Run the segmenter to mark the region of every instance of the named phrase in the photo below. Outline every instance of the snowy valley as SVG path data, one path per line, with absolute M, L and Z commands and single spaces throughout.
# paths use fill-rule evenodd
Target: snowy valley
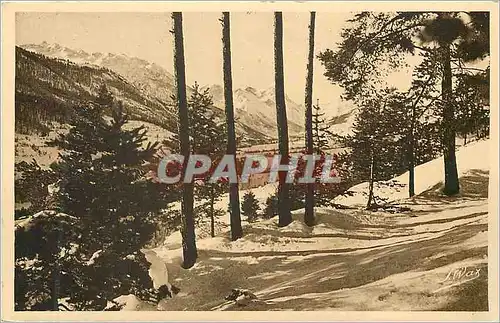
M 443 197 L 439 191 L 442 185 L 442 157 L 416 167 L 417 195 L 411 199 L 407 198 L 407 173 L 393 179 L 401 185 L 390 189 L 379 182 L 375 191 L 389 198 L 389 208 L 374 212 L 364 210 L 362 196 L 367 190 L 363 183 L 350 189 L 357 194 L 347 198 L 340 198 L 337 202 L 352 208 L 346 209 L 316 208 L 317 223 L 312 229 L 303 223 L 303 210 L 294 211 L 292 225 L 278 229 L 276 219 L 264 220 L 244 225 L 245 237 L 231 243 L 227 227 L 215 238 L 205 238 L 197 241 L 199 260 L 195 266 L 187 270 L 181 268 L 182 259 L 181 238 L 177 232 L 166 239 L 165 244 L 147 252 L 152 252 L 166 264 L 169 282 L 181 289 L 179 294 L 158 304 L 158 310 L 307 310 L 404 311 L 457 310 L 482 311 L 488 309 L 488 201 L 490 140 L 472 142 L 457 152 L 462 194 L 451 199 Z M 230 294 L 232 289 L 250 290 L 257 298 L 253 300 L 226 301 L 224 297 Z M 125 310 L 152 309 L 152 305 L 144 304 L 130 295 Z M 274 193 L 274 186 L 270 186 L 253 190 L 262 205 L 268 195 Z M 164 271 L 150 273 L 153 280 L 164 276 Z M 468 276 L 457 274 L 465 270 Z

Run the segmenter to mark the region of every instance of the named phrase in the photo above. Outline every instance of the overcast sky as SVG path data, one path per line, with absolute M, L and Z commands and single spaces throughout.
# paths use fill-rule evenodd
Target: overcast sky
M 82 49 L 88 52 L 101 52 L 120 53 L 145 59 L 158 64 L 172 72 L 173 66 L 172 35 L 168 32 L 171 28 L 171 19 L 169 13 L 19 13 L 16 20 L 16 41 L 18 45 L 44 42 L 55 43 L 75 49 Z M 273 50 L 273 12 L 257 12 L 249 13 L 231 13 L 231 43 L 232 49 L 233 83 L 235 88 L 250 86 L 260 89 L 268 88 L 274 85 Z M 203 85 L 222 84 L 222 61 L 220 13 L 184 13 L 184 39 L 187 79 L 188 83 L 192 85 L 196 81 Z M 309 12 L 289 13 L 284 12 L 284 42 L 285 88 L 286 94 L 298 103 L 304 103 L 305 72 L 307 59 Z M 333 48 L 340 39 L 340 31 L 352 14 L 346 13 L 328 13 L 318 12 L 316 18 L 315 55 L 327 48 Z M 313 98 L 326 103 L 337 102 L 341 92 L 339 88 L 329 83 L 323 75 L 324 69 L 316 58 L 314 65 L 314 83 Z

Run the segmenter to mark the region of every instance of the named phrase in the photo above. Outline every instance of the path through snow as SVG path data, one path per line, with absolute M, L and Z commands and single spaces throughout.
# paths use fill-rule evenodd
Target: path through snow
M 275 219 L 244 225 L 244 238 L 231 243 L 227 231 L 214 238 L 201 239 L 197 241 L 199 257 L 195 266 L 188 270 L 180 268 L 181 252 L 179 241 L 170 240 L 163 246 L 155 249 L 156 256 L 169 263 L 169 278 L 182 292 L 172 299 L 161 302 L 160 308 L 164 310 L 421 310 L 488 310 L 487 284 L 488 270 L 488 166 L 483 162 L 488 151 L 488 140 L 470 145 L 473 158 L 465 151 L 457 154 L 460 169 L 462 193 L 455 197 L 444 197 L 438 191 L 440 176 L 426 177 L 424 169 L 443 165 L 438 160 L 422 165 L 416 176 L 427 181 L 418 188 L 420 194 L 412 199 L 398 199 L 398 204 L 409 210 L 401 213 L 370 212 L 359 209 L 343 210 L 316 208 L 318 224 L 311 229 L 302 223 L 303 211 L 294 211 L 294 222 L 286 228 L 278 228 Z M 257 295 L 259 301 L 243 306 L 236 306 L 223 299 L 234 288 L 248 289 Z

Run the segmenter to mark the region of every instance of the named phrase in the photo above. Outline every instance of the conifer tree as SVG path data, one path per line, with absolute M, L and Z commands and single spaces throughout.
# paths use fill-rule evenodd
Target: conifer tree
M 224 85 L 224 95 L 227 130 L 227 154 L 233 155 L 236 161 L 236 138 L 235 123 L 233 101 L 232 71 L 231 56 L 230 18 L 230 12 L 223 12 L 221 20 L 222 26 L 223 75 Z M 230 214 L 231 238 L 234 241 L 242 237 L 243 233 L 241 225 L 240 206 L 238 183 L 229 183 Z
M 186 91 L 185 58 L 184 60 L 184 45 L 182 17 L 182 12 L 172 12 L 174 43 L 174 65 L 176 85 L 176 98 L 179 122 L 178 124 L 179 142 L 180 153 L 184 156 L 183 170 L 185 170 L 188 162 L 191 149 L 189 139 L 191 130 L 189 126 L 189 121 Z M 192 183 L 184 183 L 182 189 L 183 194 L 181 207 L 182 211 L 181 224 L 181 230 L 183 250 L 183 268 L 190 268 L 196 263 L 197 255 L 194 215 L 194 184 Z
M 80 286 L 75 284 L 73 278 L 64 271 L 65 268 L 75 268 L 80 265 L 73 256 L 78 236 L 81 232 L 78 228 L 74 217 L 50 210 L 38 212 L 28 217 L 17 220 L 15 227 L 15 276 L 14 281 L 15 309 L 19 311 L 31 311 L 35 310 L 42 311 L 52 310 L 57 311 L 59 306 L 59 299 L 75 290 L 80 290 Z
M 143 126 L 129 130 L 124 129 L 127 119 L 120 102 L 115 106 L 105 107 L 103 103 L 89 104 L 74 110 L 77 114 L 68 133 L 60 136 L 53 143 L 62 149 L 60 160 L 53 166 L 58 186 L 56 211 L 43 211 L 40 216 L 33 217 L 33 228 L 16 232 L 20 263 L 22 267 L 22 259 L 33 255 L 26 250 L 38 244 L 53 255 L 39 260 L 43 262 L 43 267 L 49 270 L 47 282 L 51 290 L 50 296 L 43 296 L 44 288 L 40 289 L 40 295 L 35 290 L 31 300 L 40 299 L 42 306 L 49 298 L 52 310 L 57 310 L 59 298 L 64 298 L 78 310 L 103 310 L 109 302 L 121 295 L 133 294 L 144 300 L 154 299 L 157 294 L 148 273 L 149 264 L 140 250 L 151 240 L 155 227 L 155 217 L 170 201 L 167 187 L 148 179 L 146 166 L 156 152 L 157 143 L 145 145 L 146 133 Z M 103 117 L 104 108 L 114 112 L 109 123 Z M 68 219 L 65 223 L 57 219 Z
M 191 137 L 192 139 L 192 151 L 196 154 L 208 155 L 211 159 L 215 166 L 221 159 L 225 152 L 225 146 L 226 130 L 225 126 L 221 121 L 217 119 L 213 110 L 213 102 L 208 87 L 203 91 L 200 90 L 199 85 L 195 82 L 194 90 L 188 102 L 188 106 L 190 110 L 190 127 L 196 130 Z M 195 184 L 195 195 L 198 200 L 203 201 L 201 207 L 205 216 L 209 217 L 210 223 L 210 233 L 213 238 L 215 235 L 215 224 L 217 215 L 221 214 L 221 210 L 215 208 L 215 204 L 227 190 L 227 184 L 222 180 L 215 183 L 209 183 L 211 172 L 210 171 L 198 178 Z M 211 169 L 215 169 L 213 165 Z
M 147 179 L 144 164 L 151 160 L 156 152 L 157 142 L 142 148 L 147 136 L 143 126 L 129 130 L 122 128 L 128 120 L 120 103 L 113 110 L 112 120 L 109 124 L 101 117 L 102 105 L 85 107 L 79 110 L 80 116 L 68 134 L 59 139 L 55 142 L 68 153 L 61 155 L 62 161 L 58 166 L 61 175 L 60 196 L 60 211 L 76 216 L 79 220 L 83 241 L 79 241 L 79 251 L 88 266 L 76 267 L 81 271 L 75 273 L 72 268 L 67 271 L 79 279 L 82 289 L 70 296 L 70 301 L 81 308 L 102 309 L 106 304 L 103 300 L 111 300 L 118 295 L 133 294 L 144 299 L 152 296 L 152 283 L 148 273 L 149 265 L 140 250 L 149 242 L 155 229 L 154 218 L 167 203 L 165 186 Z M 100 276 L 106 279 L 95 279 Z
M 467 139 L 475 137 L 478 138 L 485 138 L 489 133 L 489 75 L 488 71 L 476 73 L 465 73 L 458 76 L 457 84 L 455 89 L 456 97 L 455 104 L 456 118 L 456 128 L 457 132 L 463 139 L 463 145 L 467 144 Z
M 418 163 L 425 162 L 432 159 L 437 155 L 432 152 L 440 140 L 433 140 L 432 135 L 433 128 L 427 126 L 431 125 L 436 126 L 435 129 L 439 129 L 438 117 L 435 113 L 439 94 L 436 89 L 439 76 L 435 65 L 438 63 L 434 56 L 429 53 L 421 54 L 423 61 L 414 69 L 412 82 L 408 91 L 399 98 L 400 104 L 398 106 L 406 111 L 401 115 L 398 110 L 394 112 L 400 117 L 393 120 L 400 125 L 402 139 L 404 139 L 403 145 L 406 152 L 405 156 L 409 177 L 409 185 L 408 189 L 409 197 L 415 196 L 415 167 Z M 421 140 L 431 139 L 427 143 L 426 150 L 431 154 L 426 157 L 417 151 L 421 150 Z
M 313 106 L 314 110 L 312 116 L 312 125 L 314 153 L 320 154 L 326 150 L 329 146 L 329 139 L 332 135 L 329 129 L 330 128 L 326 123 L 326 119 L 324 118 L 325 114 L 321 109 L 319 102 L 317 99 L 317 104 Z
M 30 205 L 20 211 L 16 211 L 16 219 L 22 214 L 28 215 L 36 213 L 42 210 L 52 208 L 50 197 L 49 187 L 57 181 L 56 175 L 51 168 L 45 169 L 40 166 L 34 158 L 31 162 L 22 161 L 15 165 L 15 171 L 16 175 L 15 182 L 15 199 L 16 203 L 28 203 Z
M 189 128 L 196 129 L 190 137 L 190 141 L 191 153 L 196 154 L 206 155 L 210 157 L 212 162 L 212 169 L 221 159 L 226 151 L 225 147 L 226 129 L 225 124 L 219 120 L 213 110 L 213 100 L 208 87 L 202 90 L 196 81 L 187 103 L 188 103 Z M 195 198 L 202 204 L 196 210 L 198 220 L 201 221 L 200 216 L 207 216 L 210 221 L 210 232 L 213 237 L 215 234 L 215 225 L 216 217 L 221 214 L 221 210 L 215 208 L 215 204 L 227 190 L 227 183 L 221 180 L 215 183 L 210 183 L 209 180 L 212 171 L 209 171 L 196 178 L 194 190 Z M 172 148 L 175 152 L 179 152 L 179 134 L 175 133 L 173 136 L 164 142 L 165 145 Z
M 313 82 L 314 45 L 315 19 L 316 12 L 310 12 L 309 37 L 309 44 L 308 59 L 306 77 L 305 104 L 306 111 L 305 112 L 305 128 L 306 132 L 305 139 L 305 145 L 307 154 L 312 156 L 313 151 L 312 108 Z M 315 221 L 314 216 L 314 190 L 315 186 L 314 183 L 309 183 L 307 186 L 305 202 L 304 222 L 309 226 L 313 226 Z
M 265 218 L 272 218 L 277 215 L 278 215 L 278 202 L 276 194 L 272 194 L 274 195 L 269 196 L 266 200 L 265 208 L 263 213 Z
M 258 212 L 260 209 L 258 202 L 253 192 L 249 191 L 244 195 L 242 203 L 241 208 L 243 215 L 247 217 L 247 221 L 250 222 L 254 222 L 258 216 Z
M 389 69 L 396 68 L 405 64 L 406 55 L 424 51 L 434 56 L 439 64 L 434 65 L 439 76 L 440 106 L 441 116 L 442 146 L 444 157 L 445 175 L 443 192 L 449 196 L 459 193 L 459 185 L 455 153 L 455 113 L 454 102 L 456 98 L 453 89 L 453 76 L 452 62 L 464 65 L 469 62 L 486 58 L 489 54 L 489 12 L 363 12 L 356 14 L 342 33 L 342 41 L 335 52 L 328 49 L 320 54 L 319 58 L 326 67 L 325 75 L 330 80 L 339 84 L 344 88 L 347 100 L 369 95 L 372 87 L 383 79 Z
M 315 205 L 323 206 L 327 205 L 330 201 L 344 190 L 343 185 L 338 185 L 338 183 L 322 183 L 320 179 L 323 165 L 329 146 L 329 139 L 333 137 L 326 122 L 325 113 L 323 113 L 319 104 L 319 100 L 317 100 L 317 104 L 312 106 L 311 117 L 311 134 L 312 152 L 317 158 L 314 167 L 314 176 L 316 180 L 313 184 L 314 188 L 313 192 Z M 305 175 L 305 169 L 308 165 L 302 157 L 298 163 L 294 184 L 290 187 L 291 209 L 299 209 L 307 205 L 307 194 L 310 184 L 303 184 L 299 183 L 299 179 Z M 308 148 L 303 153 L 308 156 L 309 152 Z
M 351 180 L 355 183 L 367 181 L 369 185 L 367 203 L 367 210 L 377 206 L 377 197 L 375 194 L 375 183 L 380 180 L 385 180 L 390 178 L 397 174 L 401 169 L 400 165 L 402 158 L 402 148 L 398 143 L 400 139 L 397 134 L 399 130 L 398 125 L 394 123 L 394 117 L 393 112 L 402 110 L 394 109 L 394 104 L 399 102 L 397 93 L 392 89 L 387 89 L 373 97 L 363 100 L 363 105 L 358 114 L 355 121 L 353 134 L 346 137 L 344 141 L 345 147 L 349 148 L 348 157 L 350 168 Z
M 283 49 L 283 21 L 282 12 L 274 12 L 274 56 L 275 78 L 275 94 L 278 136 L 279 151 L 281 156 L 281 164 L 287 165 L 289 161 L 288 125 L 287 123 L 285 97 L 284 82 Z M 290 184 L 285 182 L 286 172 L 279 172 L 278 196 L 279 222 L 279 226 L 286 226 L 292 222 L 290 207 L 290 199 L 289 194 L 290 188 Z

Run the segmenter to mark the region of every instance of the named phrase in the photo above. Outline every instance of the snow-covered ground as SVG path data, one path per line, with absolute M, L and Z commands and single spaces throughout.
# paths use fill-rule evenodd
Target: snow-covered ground
M 198 239 L 197 243 L 199 257 L 195 266 L 187 270 L 181 268 L 182 254 L 179 235 L 172 235 L 163 245 L 151 251 L 166 264 L 169 281 L 182 290 L 173 298 L 162 301 L 157 308 L 162 310 L 488 310 L 488 279 L 488 161 L 489 141 L 481 141 L 462 148 L 457 154 L 462 191 L 460 195 L 450 198 L 442 196 L 438 189 L 442 177 L 439 169 L 444 166 L 441 158 L 416 168 L 417 196 L 411 199 L 405 199 L 406 191 L 393 190 L 384 192 L 402 208 L 399 213 L 371 212 L 360 209 L 338 210 L 323 208 L 316 208 L 317 223 L 312 229 L 302 224 L 303 210 L 295 211 L 293 224 L 279 229 L 275 218 L 244 225 L 244 237 L 234 242 L 230 242 L 227 230 L 213 238 Z M 235 288 L 247 289 L 257 296 L 257 300 L 248 302 L 244 307 L 223 299 Z M 262 201 L 271 188 L 262 191 L 258 197 Z M 404 183 L 406 175 L 397 178 Z
M 45 168 L 58 159 L 58 155 L 61 150 L 57 147 L 51 147 L 46 143 L 59 137 L 60 134 L 63 134 L 68 132 L 70 128 L 67 124 L 61 124 L 56 122 L 52 122 L 47 125 L 50 130 L 46 136 L 42 136 L 34 134 L 29 135 L 16 133 L 15 138 L 15 162 L 18 163 L 23 161 L 32 162 L 34 158 L 40 166 Z
M 370 216 L 369 220 L 357 212 L 341 213 L 344 220 L 334 221 L 337 215 L 334 211 L 322 213 L 318 220 L 319 224 L 311 230 L 300 222 L 301 214 L 296 214 L 294 222 L 289 227 L 280 229 L 273 223 L 264 221 L 252 226 L 245 226 L 245 237 L 235 242 L 230 242 L 227 236 L 198 241 L 199 262 L 189 270 L 180 269 L 181 256 L 180 249 L 158 248 L 156 253 L 168 262 L 169 277 L 173 283 L 181 289 L 181 293 L 174 298 L 163 301 L 159 307 L 164 310 L 210 310 L 223 308 L 237 310 L 325 310 L 332 309 L 355 310 L 428 310 L 445 309 L 463 301 L 462 293 L 470 293 L 467 288 L 472 288 L 474 300 L 481 299 L 477 309 L 484 308 L 487 276 L 487 203 L 485 199 L 481 201 L 467 202 L 459 208 L 417 205 L 409 213 L 396 216 L 379 212 Z M 261 301 L 243 308 L 234 307 L 223 299 L 234 288 L 245 288 L 251 290 Z M 449 272 L 464 267 L 480 272 L 476 280 L 452 287 L 445 288 L 456 282 L 446 280 Z
M 70 129 L 70 125 L 53 122 L 47 125 L 50 130 L 46 136 L 40 136 L 36 134 L 15 134 L 15 159 L 16 163 L 23 161 L 30 162 L 35 159 L 40 166 L 47 167 L 52 163 L 58 159 L 58 154 L 62 151 L 57 147 L 52 147 L 47 144 L 47 142 L 54 140 L 61 134 L 67 133 Z M 124 130 L 131 130 L 138 127 L 143 126 L 147 133 L 146 141 L 143 142 L 143 146 L 146 147 L 148 143 L 152 143 L 156 141 L 161 142 L 172 137 L 173 133 L 158 126 L 144 121 L 134 120 L 129 120 L 124 126 Z M 108 120 L 112 120 L 109 116 L 104 118 Z
M 351 188 L 355 194 L 351 197 L 338 198 L 335 202 L 355 207 L 347 210 L 315 208 L 317 224 L 311 228 L 303 224 L 303 210 L 293 211 L 293 221 L 288 227 L 278 228 L 277 219 L 263 220 L 253 223 L 243 222 L 244 237 L 234 242 L 229 239 L 229 215 L 219 219 L 219 234 L 214 238 L 207 237 L 199 227 L 197 243 L 199 257 L 195 266 L 187 270 L 181 268 L 182 254 L 180 233 L 176 232 L 167 237 L 163 245 L 143 252 L 151 263 L 150 274 L 156 287 L 172 284 L 180 288 L 180 293 L 170 299 L 163 300 L 158 306 L 140 301 L 133 295 L 122 295 L 114 301 L 125 305 L 124 310 L 336 310 L 487 310 L 488 244 L 487 236 L 488 220 L 489 140 L 470 143 L 457 151 L 457 159 L 462 191 L 460 195 L 452 198 L 442 196 L 439 191 L 443 177 L 443 159 L 439 158 L 415 168 L 417 197 L 407 199 L 408 173 L 392 179 L 402 185 L 394 186 L 377 185 L 376 193 L 399 207 L 400 212 L 366 211 L 359 207 L 366 203 L 366 182 Z M 223 299 L 235 288 L 247 289 L 257 296 L 257 300 L 249 301 L 244 307 Z M 42 142 L 30 142 L 28 137 L 19 137 L 20 149 L 31 149 L 22 154 L 18 150 L 16 158 L 28 158 L 39 149 L 46 149 Z M 262 208 L 267 198 L 276 192 L 276 183 L 252 189 Z M 218 208 L 227 209 L 228 197 L 226 193 L 217 204 Z M 17 226 L 29 223 L 19 221 Z
M 457 151 L 456 155 L 457 159 L 457 165 L 459 176 L 463 176 L 475 169 L 488 170 L 490 161 L 489 156 L 490 144 L 490 140 L 480 140 L 461 147 Z M 440 184 L 444 178 L 444 162 L 443 157 L 441 157 L 421 165 L 415 167 L 415 193 L 419 194 Z M 389 181 L 376 183 L 375 187 L 374 194 L 390 202 L 400 200 L 408 197 L 408 191 L 409 175 L 407 172 Z M 368 198 L 368 181 L 355 186 L 350 189 L 354 194 L 351 196 L 340 196 L 335 199 L 335 203 L 353 206 L 365 206 Z M 396 188 L 386 185 L 389 184 L 398 184 Z

